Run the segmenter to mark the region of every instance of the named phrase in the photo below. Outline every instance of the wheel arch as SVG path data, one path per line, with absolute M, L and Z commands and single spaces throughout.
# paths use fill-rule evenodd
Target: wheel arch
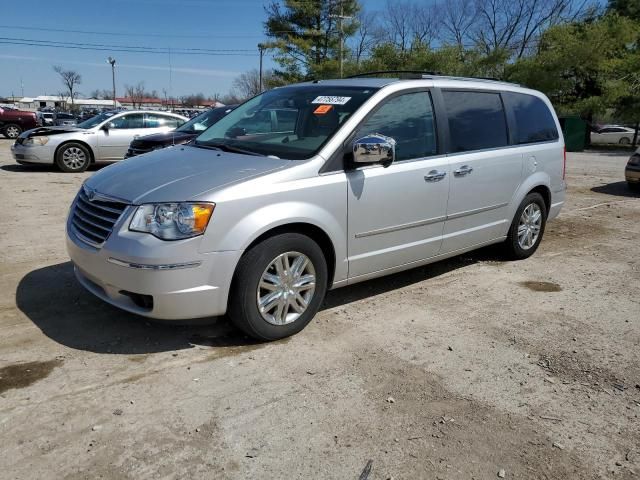
M 307 236 L 318 244 L 323 252 L 327 263 L 328 275 L 328 289 L 330 289 L 333 283 L 336 269 L 336 254 L 334 245 L 329 235 L 321 228 L 315 224 L 298 221 L 300 222 L 287 223 L 275 226 L 263 232 L 254 239 L 251 242 L 244 251 L 243 255 L 257 245 L 267 239 L 280 234 L 287 233 L 298 233 Z
M 55 164 L 59 152 L 62 147 L 70 143 L 76 143 L 84 146 L 89 151 L 91 164 L 95 163 L 95 155 L 91 146 L 87 142 L 80 140 L 70 139 L 64 141 L 57 146 L 55 150 L 53 160 Z
M 548 215 L 551 207 L 551 191 L 547 185 L 540 184 L 530 189 L 525 196 L 531 193 L 538 193 L 542 196 L 545 203 L 546 210 L 546 214 Z

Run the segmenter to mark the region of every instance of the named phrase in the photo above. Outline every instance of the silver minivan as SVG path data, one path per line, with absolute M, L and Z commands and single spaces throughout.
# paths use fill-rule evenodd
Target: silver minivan
M 318 311 L 327 290 L 423 265 L 499 242 L 508 258 L 527 259 L 539 246 L 547 221 L 557 216 L 565 200 L 564 143 L 557 117 L 544 94 L 512 84 L 484 80 L 425 75 L 415 79 L 363 78 L 309 82 L 270 90 L 246 102 L 187 144 L 156 151 L 102 169 L 87 180 L 73 202 L 67 223 L 67 246 L 79 283 L 103 300 L 128 311 L 158 319 L 184 319 L 225 315 L 252 337 L 269 341 L 295 334 L 305 327 Z

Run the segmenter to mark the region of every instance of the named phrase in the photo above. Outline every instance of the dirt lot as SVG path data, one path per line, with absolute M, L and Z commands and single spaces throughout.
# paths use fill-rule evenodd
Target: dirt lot
M 86 174 L 62 174 L 52 169 L 19 167 L 10 159 L 8 140 L 0 140 L 0 404 L 0 477 L 10 479 L 81 478 L 356 479 L 372 459 L 370 479 L 492 479 L 504 468 L 506 478 L 638 478 L 640 472 L 640 198 L 629 193 L 621 181 L 627 154 L 571 154 L 568 162 L 569 200 L 559 219 L 550 224 L 540 249 L 529 261 L 503 263 L 494 250 L 485 250 L 426 267 L 330 293 L 322 312 L 304 332 L 286 341 L 254 345 L 221 321 L 209 326 L 162 326 L 112 308 L 86 293 L 75 281 L 64 248 L 64 220 L 70 203 Z

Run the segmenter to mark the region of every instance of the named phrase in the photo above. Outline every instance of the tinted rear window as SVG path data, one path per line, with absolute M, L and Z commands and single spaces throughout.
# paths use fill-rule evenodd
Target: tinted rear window
M 552 114 L 545 102 L 539 98 L 531 95 L 509 92 L 503 94 L 506 102 L 510 107 L 514 113 L 516 124 L 516 143 L 523 144 L 558 140 L 559 136 L 555 122 Z
M 450 141 L 450 152 L 461 152 L 502 147 L 508 145 L 507 124 L 503 105 L 499 93 L 464 91 L 442 91 L 448 117 Z

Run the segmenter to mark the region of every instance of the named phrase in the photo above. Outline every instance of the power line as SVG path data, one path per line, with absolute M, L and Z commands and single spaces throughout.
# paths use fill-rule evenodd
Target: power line
M 53 46 L 63 45 L 62 46 L 68 45 L 72 46 L 95 47 L 118 48 L 132 49 L 145 51 L 154 51 L 167 52 L 167 47 L 134 46 L 130 45 L 107 44 L 85 43 L 50 40 L 29 39 L 25 38 L 5 37 L 0 37 L 0 40 L 32 42 L 44 44 L 57 44 Z M 229 52 L 253 52 L 253 49 L 216 49 L 196 48 L 180 47 L 172 51 L 193 51 L 210 53 Z
M 92 31 L 68 29 L 62 29 L 39 27 L 34 27 L 10 25 L 0 25 L 0 28 L 9 29 L 39 31 L 62 33 L 71 33 L 91 35 L 120 36 L 132 37 L 130 36 L 145 37 L 174 38 L 260 38 L 265 36 L 260 34 L 250 35 L 240 35 L 236 34 L 222 35 L 191 35 L 161 34 L 147 33 L 125 32 Z M 272 33 L 296 33 L 291 30 L 289 31 L 278 31 Z
M 95 51 L 123 52 L 128 53 L 162 54 L 164 55 L 169 54 L 169 48 L 159 49 L 145 49 L 145 47 L 135 47 L 131 48 L 112 46 L 114 47 L 91 46 L 87 46 L 76 44 L 57 42 L 32 40 L 26 39 L 17 40 L 7 39 L 0 37 L 0 44 L 20 45 L 64 49 L 71 49 Z M 258 56 L 251 50 L 226 51 L 222 50 L 194 51 L 175 50 L 171 49 L 171 54 L 186 55 L 223 56 Z

